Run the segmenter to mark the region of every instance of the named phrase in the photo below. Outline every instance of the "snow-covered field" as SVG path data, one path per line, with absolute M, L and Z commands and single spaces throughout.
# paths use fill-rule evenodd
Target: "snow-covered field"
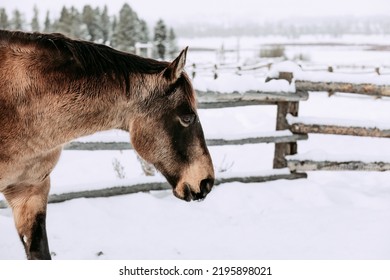
M 50 247 L 54 259 L 390 259 L 390 172 L 310 172 L 307 179 L 289 181 L 285 180 L 263 183 L 230 183 L 216 186 L 204 201 L 187 203 L 176 199 L 170 191 L 142 193 L 107 198 L 77 199 L 48 206 L 47 228 Z M 64 151 L 59 163 L 52 175 L 52 194 L 57 193 L 122 185 L 138 182 L 164 179 L 159 174 L 154 178 L 145 178 L 133 151 Z M 320 117 L 347 122 L 353 120 L 361 123 L 370 122 L 390 126 L 390 100 L 342 94 L 337 94 L 329 98 L 326 93 L 311 93 L 309 100 L 300 103 L 300 118 Z M 198 110 L 207 138 L 230 137 L 273 131 L 275 127 L 276 106 L 249 106 L 233 108 Z M 310 135 L 309 140 L 299 142 L 299 154 L 334 158 L 369 160 L 376 159 L 390 162 L 390 139 L 324 135 Z M 218 176 L 235 173 L 260 174 L 272 170 L 273 144 L 254 144 L 252 145 L 209 147 Z M 14 227 L 10 209 L 0 209 L 0 259 L 24 259 L 23 249 Z M 118 132 L 111 132 L 88 139 L 114 138 L 122 141 L 128 137 Z M 114 167 L 114 162 L 120 162 L 125 178 L 121 179 Z
M 287 44 L 285 48 L 285 54 L 287 58 L 291 60 L 295 57 L 301 55 L 305 56 L 310 63 L 329 65 L 354 65 L 377 66 L 390 65 L 390 61 L 389 50 L 378 51 L 372 46 L 388 46 L 390 41 L 389 35 L 358 36 L 357 35 L 336 37 L 328 36 L 302 36 L 298 38 L 291 38 L 271 36 L 259 37 L 228 37 L 220 38 L 216 37 L 208 38 L 180 38 L 178 42 L 181 47 L 190 46 L 190 51 L 188 57 L 190 63 L 205 63 L 209 62 L 214 63 L 218 62 L 218 54 L 214 51 L 191 52 L 191 48 L 195 49 L 200 48 L 219 50 L 223 47 L 226 51 L 225 56 L 225 62 L 237 62 L 238 59 L 241 63 L 250 62 L 254 57 L 258 57 L 261 48 L 275 44 Z

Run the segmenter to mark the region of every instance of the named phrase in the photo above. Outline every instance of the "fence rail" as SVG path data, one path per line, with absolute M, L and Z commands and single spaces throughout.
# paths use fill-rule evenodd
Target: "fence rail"
M 187 67 L 187 70 L 193 78 L 197 78 L 199 76 L 211 76 L 215 79 L 218 79 L 221 74 L 229 73 L 238 75 L 255 74 L 259 76 L 266 76 L 268 71 L 272 66 L 274 64 L 282 61 L 282 58 L 267 58 L 259 62 L 251 64 L 246 64 L 246 65 L 237 63 L 221 64 L 210 63 L 198 64 L 193 64 Z M 346 73 L 359 74 L 374 74 L 382 76 L 383 75 L 387 76 L 390 75 L 390 65 L 356 65 L 334 64 L 329 65 L 321 64 L 316 64 L 304 61 L 300 61 L 299 63 L 303 71 L 317 72 Z
M 390 97 L 390 85 L 379 85 L 366 83 L 360 84 L 341 82 L 317 82 L 301 80 L 295 81 L 296 88 L 302 91 L 308 92 L 309 91 L 324 91 L 333 93 L 336 92 L 349 93 L 360 94 L 378 97 Z
M 294 142 L 302 140 L 307 140 L 308 136 L 304 134 L 291 134 L 293 135 L 270 136 L 257 137 L 237 139 L 230 140 L 222 139 L 206 139 L 206 144 L 209 146 L 238 145 L 250 144 L 269 143 L 287 143 Z M 86 150 L 90 151 L 103 150 L 128 150 L 133 149 L 130 142 L 82 142 L 74 141 L 67 144 L 64 149 L 67 150 Z
M 293 172 L 302 172 L 322 170 L 333 171 L 338 171 L 342 170 L 351 171 L 390 171 L 390 163 L 382 162 L 373 162 L 351 161 L 342 162 L 336 161 L 321 161 L 307 160 L 289 159 L 287 164 L 289 169 Z
M 236 92 L 231 93 L 207 92 L 197 91 L 199 105 L 198 107 L 202 109 L 215 108 L 236 107 L 240 106 L 255 105 L 276 105 L 279 103 L 292 102 L 296 102 L 303 101 L 308 99 L 308 95 L 307 91 L 287 92 L 270 92 L 250 91 L 243 94 Z
M 390 138 L 390 130 L 382 130 L 375 127 L 371 128 L 365 127 L 350 127 L 333 125 L 317 124 L 292 123 L 290 126 L 291 131 L 295 133 L 311 133 L 328 134 L 345 135 L 358 136 L 375 137 Z

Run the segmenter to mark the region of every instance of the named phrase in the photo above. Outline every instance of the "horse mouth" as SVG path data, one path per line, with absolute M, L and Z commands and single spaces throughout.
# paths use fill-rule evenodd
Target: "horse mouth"
M 180 192 L 177 188 L 174 188 L 173 192 L 176 197 L 180 199 L 184 200 L 188 202 L 193 201 L 200 201 L 204 200 L 212 188 L 214 183 L 214 179 L 205 179 L 200 182 L 199 191 L 197 192 L 193 191 L 193 189 L 190 184 L 186 183 L 182 184 Z

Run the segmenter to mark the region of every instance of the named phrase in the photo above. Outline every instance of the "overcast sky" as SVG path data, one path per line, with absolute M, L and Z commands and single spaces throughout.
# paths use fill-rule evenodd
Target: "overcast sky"
M 93 6 L 102 6 L 107 3 L 110 14 L 116 14 L 125 1 L 137 12 L 140 17 L 150 22 L 154 22 L 161 18 L 169 22 L 182 22 L 188 20 L 194 21 L 198 19 L 233 21 L 271 19 L 277 19 L 302 16 L 307 17 L 352 15 L 356 16 L 373 15 L 390 15 L 390 0 L 323 0 L 319 1 L 315 0 L 194 0 L 190 1 L 182 0 L 131 0 L 127 1 L 121 0 L 0 0 L 0 7 L 5 7 L 9 13 L 16 8 L 22 11 L 26 16 L 28 20 L 31 18 L 32 8 L 35 2 L 38 6 L 43 19 L 46 10 L 50 10 L 53 17 L 58 17 L 61 8 L 64 4 L 69 7 L 72 5 L 80 9 L 86 4 L 90 4 Z

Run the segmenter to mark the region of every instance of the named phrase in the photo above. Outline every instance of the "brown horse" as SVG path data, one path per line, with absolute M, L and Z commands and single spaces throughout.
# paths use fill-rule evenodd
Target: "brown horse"
M 195 95 L 191 82 L 184 71 L 187 48 L 171 63 L 148 59 L 115 50 L 107 46 L 69 39 L 59 34 L 47 34 L 0 31 L 0 189 L 12 209 L 17 230 L 25 249 L 28 259 L 50 259 L 45 222 L 51 172 L 59 159 L 63 145 L 75 138 L 103 130 L 117 128 L 129 131 L 132 145 L 140 156 L 158 169 L 172 186 L 174 195 L 186 201 L 204 199 L 214 184 L 214 170 L 197 113 Z

